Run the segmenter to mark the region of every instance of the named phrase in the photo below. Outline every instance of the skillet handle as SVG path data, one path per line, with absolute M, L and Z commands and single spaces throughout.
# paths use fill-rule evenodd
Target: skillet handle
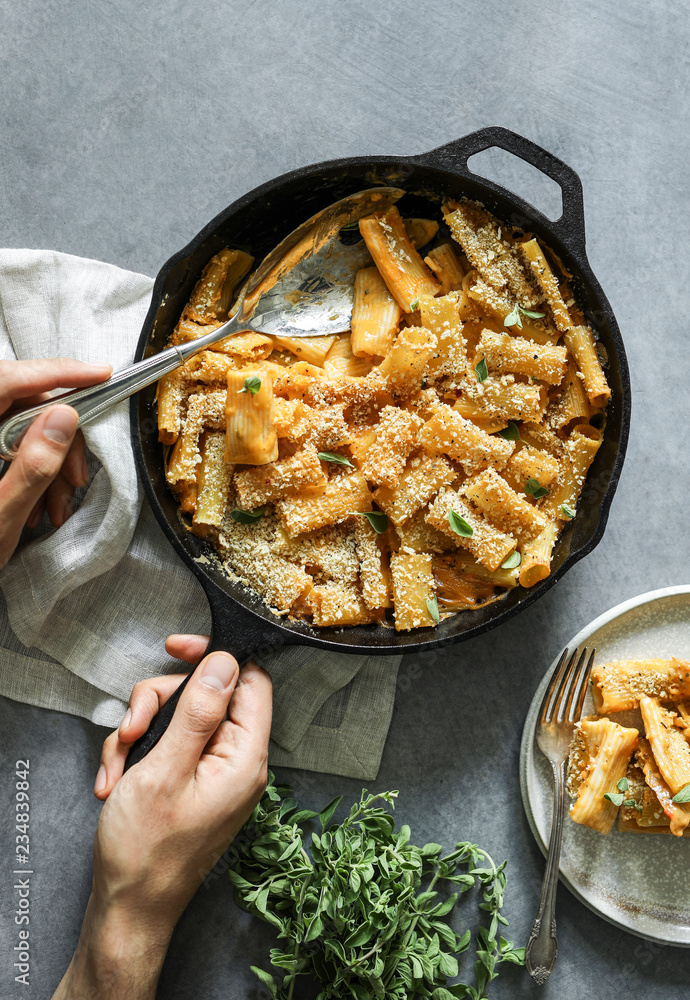
M 237 605 L 228 606 L 227 598 L 214 599 L 215 595 L 208 587 L 207 592 L 211 608 L 212 625 L 210 638 L 203 657 L 214 651 L 231 652 L 242 666 L 257 652 L 267 654 L 287 644 L 299 642 L 299 638 L 291 639 L 285 638 L 279 630 L 266 625 L 261 619 L 257 620 Z M 181 695 L 193 672 L 191 669 L 185 678 L 152 720 L 147 731 L 131 745 L 124 767 L 125 771 L 145 757 L 157 744 L 169 726 Z
M 412 159 L 425 165 L 438 166 L 470 178 L 479 177 L 466 164 L 470 156 L 496 146 L 521 158 L 554 180 L 561 187 L 563 210 L 562 215 L 557 221 L 545 220 L 552 232 L 578 257 L 585 258 L 585 228 L 583 194 L 580 178 L 572 168 L 551 153 L 530 140 L 508 129 L 498 126 L 490 126 L 453 141 Z M 493 182 L 481 178 L 482 182 L 496 188 Z

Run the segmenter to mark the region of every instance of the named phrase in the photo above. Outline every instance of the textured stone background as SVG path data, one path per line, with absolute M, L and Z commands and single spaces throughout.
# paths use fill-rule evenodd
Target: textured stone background
M 206 3 L 61 0 L 1 2 L 0 209 L 3 245 L 56 248 L 151 274 L 224 206 L 259 183 L 309 162 L 361 153 L 419 153 L 487 124 L 503 124 L 535 140 L 574 166 L 584 183 L 589 259 L 615 310 L 628 350 L 634 393 L 632 433 L 626 464 L 603 543 L 543 599 L 501 629 L 423 662 L 404 661 L 395 712 L 377 788 L 399 787 L 398 819 L 410 823 L 417 841 L 475 839 L 510 864 L 506 907 L 512 937 L 524 943 L 536 908 L 543 863 L 524 818 L 518 789 L 518 751 L 523 718 L 539 678 L 555 654 L 590 619 L 634 594 L 687 581 L 687 340 L 687 165 L 689 152 L 687 6 L 672 0 L 501 3 L 497 0 L 366 3 L 362 0 L 235 0 Z M 38 858 L 33 891 L 33 999 L 49 998 L 71 956 L 89 889 L 91 843 L 100 808 L 90 794 L 104 732 L 77 718 L 1 701 L 2 801 L 9 806 L 8 774 L 18 756 L 32 758 L 33 842 Z M 562 888 L 558 906 L 560 957 L 553 979 L 539 992 L 522 970 L 508 967 L 490 992 L 494 998 L 616 996 L 625 991 L 653 1000 L 686 995 L 688 952 L 647 944 L 600 921 Z M 199 892 L 179 926 L 159 989 L 164 1000 L 230 1000 L 261 995 L 246 967 L 263 963 L 271 937 L 263 927 L 236 910 L 224 878 Z M 0 997 L 28 996 L 12 983 L 9 875 L 1 875 Z M 552 210 L 551 189 L 519 166 L 492 159 L 489 166 L 506 185 Z M 308 804 L 324 804 L 335 793 L 358 794 L 357 782 L 302 773 L 291 776 Z M 2 858 L 10 859 L 9 807 L 0 820 Z

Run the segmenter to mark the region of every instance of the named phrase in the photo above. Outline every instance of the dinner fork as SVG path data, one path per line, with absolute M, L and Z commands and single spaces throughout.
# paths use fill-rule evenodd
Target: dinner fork
M 539 986 L 545 982 L 555 966 L 558 950 L 556 931 L 555 908 L 563 825 L 566 761 L 576 722 L 580 720 L 590 674 L 596 651 L 592 650 L 588 659 L 586 647 L 578 654 L 576 649 L 570 657 L 568 647 L 563 652 L 553 672 L 541 704 L 536 730 L 537 747 L 552 765 L 554 796 L 552 823 L 545 871 L 538 911 L 525 952 L 525 966 L 532 977 Z

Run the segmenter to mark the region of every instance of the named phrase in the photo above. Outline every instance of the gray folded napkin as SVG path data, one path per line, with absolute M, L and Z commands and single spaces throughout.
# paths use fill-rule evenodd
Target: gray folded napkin
M 46 521 L 34 532 L 24 532 L 23 543 L 0 575 L 0 693 L 10 699 L 75 714 L 110 728 L 119 724 L 135 681 L 181 669 L 164 651 L 164 639 L 173 632 L 209 633 L 211 613 L 200 585 L 168 543 L 142 496 L 130 442 L 127 402 L 123 402 L 84 428 L 91 474 L 89 486 L 77 494 L 78 510 L 59 530 Z M 116 369 L 130 363 L 151 295 L 153 279 L 100 262 L 49 251 L 0 250 L 0 359 L 66 356 L 88 361 L 110 361 Z M 400 658 L 325 653 L 308 647 L 289 647 L 262 659 L 274 682 L 274 717 L 269 762 L 370 780 L 376 777 L 391 717 Z

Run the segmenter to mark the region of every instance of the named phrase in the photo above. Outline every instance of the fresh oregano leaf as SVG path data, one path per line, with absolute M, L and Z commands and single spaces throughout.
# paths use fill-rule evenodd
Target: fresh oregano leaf
M 672 802 L 680 804 L 690 802 L 690 783 L 681 788 L 673 797 Z
M 250 966 L 251 971 L 259 980 L 262 984 L 268 988 L 272 998 L 277 998 L 278 994 L 278 988 L 273 976 L 267 972 L 255 966 Z
M 426 600 L 426 606 L 429 613 L 435 622 L 438 623 L 440 622 L 439 610 L 436 596 L 431 597 Z
M 337 808 L 342 800 L 343 796 L 341 795 L 333 799 L 319 814 L 319 818 L 322 829 L 326 828 Z
M 239 390 L 239 393 L 251 393 L 252 395 L 258 393 L 261 387 L 261 379 L 257 376 L 249 376 L 245 379 L 243 388 Z
M 508 314 L 504 320 L 504 326 L 509 327 L 516 325 L 521 329 L 522 328 L 522 324 L 519 307 L 516 304 L 512 311 Z
M 488 369 L 486 359 L 483 357 L 475 367 L 475 371 L 478 381 L 482 384 L 488 377 Z
M 264 508 L 252 511 L 244 510 L 235 507 L 230 513 L 230 517 L 239 523 L 247 525 L 253 524 L 260 520 L 264 516 L 265 510 Z
M 621 806 L 625 797 L 622 793 L 604 793 L 604 798 L 609 801 L 616 806 Z
M 319 452 L 318 457 L 320 460 L 340 465 L 347 466 L 353 469 L 354 467 L 350 460 L 345 456 L 340 454 L 328 452 Z
M 516 423 L 512 421 L 508 423 L 507 427 L 498 432 L 500 436 L 507 440 L 517 441 L 521 441 L 522 439 L 519 432 L 519 429 Z
M 624 792 L 629 790 L 629 783 L 628 778 L 624 776 L 618 781 L 616 786 L 619 791 Z
M 410 304 L 410 312 L 413 312 L 417 310 L 419 305 L 419 300 L 418 295 Z
M 535 500 L 548 495 L 549 491 L 548 487 L 541 486 L 538 480 L 534 478 L 528 478 L 524 488 L 524 494 L 534 496 Z
M 522 556 L 518 551 L 514 551 L 501 565 L 501 569 L 508 569 L 506 570 L 517 568 L 521 563 Z
M 453 510 L 448 511 L 448 520 L 453 531 L 462 537 L 472 537 L 474 532 L 473 527 L 463 518 Z
M 520 312 L 528 318 L 533 319 L 539 319 L 544 317 L 546 313 L 535 311 L 527 310 L 520 307 Z
M 381 534 L 385 532 L 388 526 L 388 517 L 385 513 L 378 511 L 371 511 L 367 512 L 351 512 L 351 516 L 358 516 L 365 517 L 369 522 L 371 526 L 377 534 Z
M 559 506 L 559 509 L 563 515 L 566 519 L 571 520 L 576 516 L 576 511 L 567 504 L 565 502 Z
M 632 799 L 624 800 L 623 805 L 624 807 L 635 808 L 637 811 L 642 812 L 644 807 L 635 800 L 631 798 Z

